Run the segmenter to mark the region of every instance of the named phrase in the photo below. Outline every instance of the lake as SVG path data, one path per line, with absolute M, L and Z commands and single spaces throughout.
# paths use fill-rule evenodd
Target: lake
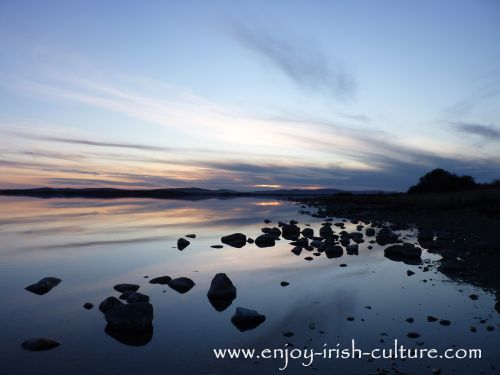
M 277 226 L 279 221 L 297 220 L 302 230 L 307 224 L 317 232 L 325 220 L 301 213 L 301 207 L 293 202 L 256 198 L 186 200 L 119 199 L 113 200 L 12 198 L 0 197 L 0 281 L 3 286 L 1 315 L 2 329 L 0 347 L 3 374 L 253 374 L 291 374 L 376 373 L 377 368 L 416 374 L 445 373 L 456 374 L 497 373 L 499 364 L 499 315 L 494 309 L 494 295 L 472 286 L 453 282 L 435 270 L 435 263 L 440 256 L 423 251 L 423 265 L 410 265 L 385 258 L 382 246 L 365 241 L 359 244 L 359 254 L 329 259 L 321 252 L 318 257 L 305 249 L 300 255 L 292 254 L 290 242 L 282 238 L 274 247 L 260 248 L 251 243 L 239 249 L 227 246 L 217 250 L 210 245 L 221 245 L 221 237 L 238 231 L 254 239 L 262 233 L 260 228 Z M 363 350 L 394 347 L 394 339 L 409 348 L 463 349 L 478 348 L 482 350 L 482 359 L 411 359 L 405 360 L 331 359 L 315 358 L 311 366 L 301 366 L 302 360 L 291 360 L 284 372 L 278 369 L 284 365 L 283 359 L 215 359 L 213 348 L 289 349 L 350 347 L 352 339 Z M 120 296 L 112 287 L 119 283 L 140 284 L 139 291 L 149 296 L 154 309 L 153 331 L 150 336 L 138 340 L 113 336 L 105 332 L 106 322 L 98 306 L 107 296 Z M 227 273 L 237 289 L 237 297 L 227 309 L 218 312 L 206 297 L 214 274 Z M 239 306 L 258 311 L 266 316 L 266 321 L 254 329 L 241 332 L 230 321 Z M 196 286 L 182 295 L 166 285 L 150 285 L 149 279 L 163 275 L 191 278 Z M 21 342 L 32 337 L 46 337 L 62 342 L 61 346 L 49 351 L 32 352 L 21 349 Z M 63 281 L 44 296 L 31 293 L 23 288 L 47 276 L 59 277 Z M 192 233 L 197 235 L 183 251 L 177 250 L 177 239 Z M 410 243 L 416 243 L 416 230 L 398 231 Z M 448 326 L 426 321 L 429 315 L 451 321 Z M 356 225 L 346 220 L 345 231 L 356 231 Z M 82 308 L 87 301 L 95 306 L 89 310 Z M 419 338 L 406 337 L 409 332 L 419 333 Z M 416 273 L 408 277 L 408 269 Z M 334 223 L 344 220 L 333 217 Z

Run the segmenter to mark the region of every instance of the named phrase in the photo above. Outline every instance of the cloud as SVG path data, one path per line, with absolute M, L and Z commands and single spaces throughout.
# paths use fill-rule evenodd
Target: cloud
M 324 92 L 339 98 L 351 98 L 355 93 L 356 87 L 354 78 L 337 63 L 330 61 L 319 51 L 312 49 L 311 45 L 305 46 L 297 46 L 292 44 L 288 41 L 266 33 L 235 26 L 230 29 L 230 35 L 243 46 L 251 50 L 271 63 L 285 75 L 301 88 L 313 91 Z
M 495 141 L 500 140 L 500 129 L 493 125 L 492 124 L 488 125 L 472 123 L 453 123 L 453 128 L 461 132 L 482 137 L 488 140 Z

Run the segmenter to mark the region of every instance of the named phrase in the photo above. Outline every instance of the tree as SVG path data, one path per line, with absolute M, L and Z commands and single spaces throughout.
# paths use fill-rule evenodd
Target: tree
M 444 192 L 459 191 L 475 189 L 478 186 L 471 176 L 458 176 L 442 169 L 436 169 L 421 177 L 418 184 L 411 187 L 407 192 L 410 193 Z

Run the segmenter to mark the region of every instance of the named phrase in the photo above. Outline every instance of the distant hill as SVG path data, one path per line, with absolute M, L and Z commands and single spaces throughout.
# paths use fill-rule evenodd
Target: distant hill
M 249 197 L 254 196 L 271 197 L 275 196 L 284 197 L 298 197 L 305 196 L 309 197 L 320 196 L 325 196 L 339 194 L 378 194 L 383 192 L 377 191 L 372 191 L 352 192 L 335 189 L 296 189 L 262 190 L 258 191 L 242 192 L 226 189 L 212 190 L 193 187 L 185 188 L 147 189 L 134 190 L 130 189 L 100 188 L 58 188 L 42 187 L 44 188 L 24 189 L 6 189 L 0 190 L 0 195 L 9 196 L 29 196 L 47 198 L 56 197 L 108 198 L 155 198 L 200 199 L 212 197 L 226 198 L 233 197 Z

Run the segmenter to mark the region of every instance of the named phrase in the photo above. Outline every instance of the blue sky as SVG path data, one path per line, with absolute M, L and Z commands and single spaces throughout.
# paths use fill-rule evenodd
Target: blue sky
M 491 0 L 465 1 L 156 1 L 21 1 L 0 3 L 0 170 L 2 187 L 58 186 L 151 188 L 193 186 L 247 190 L 270 187 L 282 187 L 405 190 L 424 173 L 438 166 L 482 181 L 500 177 L 500 2 Z

